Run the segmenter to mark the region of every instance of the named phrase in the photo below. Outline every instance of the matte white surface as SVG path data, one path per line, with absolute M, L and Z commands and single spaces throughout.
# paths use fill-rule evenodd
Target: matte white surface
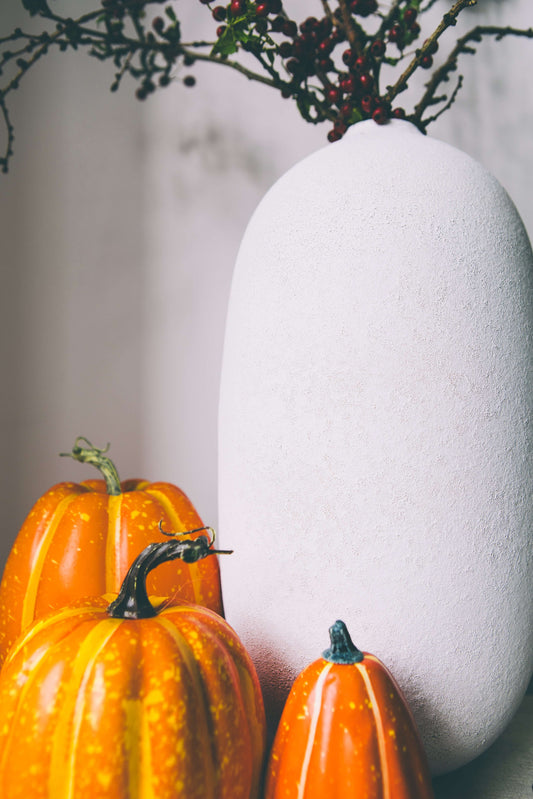
M 532 253 L 517 211 L 497 181 L 467 155 L 398 121 L 381 128 L 370 122 L 355 126 L 340 143 L 325 147 L 291 169 L 266 195 L 249 224 L 238 256 L 230 302 L 223 367 L 219 426 L 219 504 L 221 540 L 236 551 L 222 562 L 226 614 L 256 661 L 270 711 L 275 716 L 295 675 L 327 646 L 327 628 L 338 617 L 347 623 L 357 646 L 380 656 L 396 677 L 413 709 L 435 774 L 463 765 L 488 747 L 504 729 L 522 698 L 533 667 L 533 561 L 530 541 L 532 465 L 531 408 Z
M 492 747 L 471 763 L 463 768 L 434 780 L 435 799 L 526 799 L 531 796 L 533 779 L 533 695 L 528 694 L 525 698 L 512 721 Z

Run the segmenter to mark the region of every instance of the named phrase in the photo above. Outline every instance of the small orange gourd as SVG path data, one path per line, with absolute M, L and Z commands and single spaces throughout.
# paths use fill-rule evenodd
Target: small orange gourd
M 0 795 L 6 799 L 226 799 L 257 799 L 265 745 L 265 717 L 258 679 L 249 656 L 233 630 L 217 613 L 203 607 L 148 598 L 145 579 L 150 570 L 177 557 L 193 563 L 213 552 L 205 535 L 194 541 L 169 541 L 148 546 L 131 566 L 118 596 L 80 600 L 33 624 L 13 646 L 0 674 Z
M 59 483 L 47 491 L 32 508 L 15 541 L 7 561 L 0 586 L 0 665 L 17 635 L 37 618 L 80 597 L 118 591 L 130 564 L 148 543 L 165 539 L 159 527 L 177 533 L 203 528 L 203 523 L 192 503 L 183 491 L 171 483 L 129 479 L 121 483 L 113 461 L 101 450 L 79 437 L 70 455 L 77 461 L 94 465 L 103 474 L 103 479 Z M 214 557 L 189 565 L 184 563 L 163 565 L 150 579 L 149 589 L 151 593 L 164 596 L 178 595 L 181 600 L 206 606 L 219 613 L 223 611 L 218 560 Z
M 427 762 L 413 719 L 399 688 L 385 666 L 373 655 L 362 652 L 355 647 L 343 622 L 338 620 L 330 629 L 331 647 L 297 677 L 286 702 L 271 752 L 267 770 L 265 799 L 434 799 Z

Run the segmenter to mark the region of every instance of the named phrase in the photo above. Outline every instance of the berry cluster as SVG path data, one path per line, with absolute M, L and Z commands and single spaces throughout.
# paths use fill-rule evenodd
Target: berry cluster
M 309 16 L 299 24 L 285 13 L 281 0 L 232 0 L 228 5 L 215 5 L 208 0 L 198 0 L 210 8 L 213 19 L 222 24 L 216 30 L 218 39 L 213 51 L 226 56 L 242 48 L 269 58 L 268 67 L 274 83 L 284 97 L 295 99 L 304 118 L 314 122 L 329 120 L 334 123 L 327 136 L 330 141 L 338 141 L 350 125 L 365 119 L 372 119 L 380 125 L 392 117 L 406 118 L 403 108 L 393 106 L 390 98 L 379 90 L 380 67 L 384 63 L 395 65 L 404 57 L 405 48 L 412 44 L 420 34 L 419 16 L 421 0 L 397 0 L 386 13 L 381 13 L 377 0 L 342 0 L 335 9 L 325 6 L 327 12 L 321 17 Z M 371 34 L 365 30 L 361 20 L 370 17 L 377 21 Z M 424 52 L 419 66 L 428 68 L 431 64 L 432 55 Z
M 433 65 L 441 34 L 456 23 L 460 12 L 475 5 L 478 0 L 455 0 L 432 33 L 416 46 L 422 30 L 421 19 L 437 0 L 312 0 L 322 15 L 309 16 L 299 23 L 288 14 L 281 0 L 198 0 L 200 10 L 209 12 L 216 27 L 213 41 L 185 41 L 178 16 L 180 4 L 162 0 L 94 0 L 95 7 L 75 18 L 50 9 L 48 0 L 21 0 L 29 16 L 42 19 L 43 27 L 39 33 L 34 19 L 28 32 L 19 27 L 0 39 L 0 112 L 7 138 L 0 166 L 5 172 L 13 150 L 14 132 L 5 98 L 18 87 L 26 74 L 51 50 L 86 50 L 92 57 L 113 63 L 116 75 L 110 89 L 116 91 L 126 75 L 136 82 L 136 96 L 143 101 L 156 90 L 180 79 L 186 87 L 197 83 L 190 69 L 199 61 L 227 66 L 250 79 L 268 85 L 294 101 L 303 119 L 311 123 L 330 122 L 328 140 L 337 141 L 352 124 L 369 118 L 382 125 L 393 117 L 406 118 L 423 130 L 452 105 L 463 80 L 458 75 L 454 89 L 446 87 L 463 54 L 473 54 L 483 37 L 502 38 L 509 35 L 533 38 L 533 29 L 478 25 L 459 38 L 439 65 Z M 412 74 L 418 69 L 433 70 L 415 107 L 408 116 L 395 100 L 406 89 Z M 383 88 L 385 73 L 395 81 Z

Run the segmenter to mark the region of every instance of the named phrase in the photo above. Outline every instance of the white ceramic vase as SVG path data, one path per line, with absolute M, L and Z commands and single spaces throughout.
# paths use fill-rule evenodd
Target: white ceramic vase
M 449 771 L 476 757 L 498 737 L 517 709 L 533 669 L 533 589 L 532 522 L 533 256 L 519 215 L 500 184 L 468 155 L 420 133 L 408 122 L 395 121 L 381 128 L 372 122 L 359 123 L 338 143 L 327 146 L 295 166 L 269 190 L 248 225 L 236 264 L 227 323 L 219 417 L 219 525 L 223 543 L 236 551 L 221 562 L 226 616 L 242 638 L 257 665 L 273 727 L 294 676 L 327 647 L 327 629 L 338 617 L 346 621 L 357 647 L 377 654 L 394 674 L 414 712 L 434 773 Z

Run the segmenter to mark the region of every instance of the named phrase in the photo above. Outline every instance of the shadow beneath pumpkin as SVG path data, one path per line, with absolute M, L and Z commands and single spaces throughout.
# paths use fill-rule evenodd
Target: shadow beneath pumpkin
M 285 703 L 295 678 L 293 669 L 275 650 L 278 646 L 261 638 L 261 644 L 254 649 L 253 658 L 261 686 L 264 701 L 267 724 L 267 751 L 269 751 L 273 741 Z

